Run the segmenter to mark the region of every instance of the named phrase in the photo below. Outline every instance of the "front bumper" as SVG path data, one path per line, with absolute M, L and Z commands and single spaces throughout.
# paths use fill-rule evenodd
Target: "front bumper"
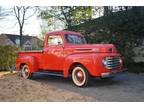
M 118 70 L 109 72 L 101 73 L 101 78 L 105 78 L 112 77 L 116 74 L 127 71 L 127 69 L 122 69 L 124 70 Z

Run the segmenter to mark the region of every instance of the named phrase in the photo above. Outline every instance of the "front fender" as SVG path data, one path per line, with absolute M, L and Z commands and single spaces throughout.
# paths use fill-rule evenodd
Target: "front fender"
M 38 63 L 35 57 L 31 56 L 27 56 L 23 57 L 17 58 L 16 63 L 16 67 L 17 71 L 20 71 L 20 65 L 23 64 L 27 64 L 29 66 L 30 70 L 30 72 L 33 72 L 38 71 Z
M 68 77 L 69 73 L 69 69 L 72 68 L 70 67 L 74 65 L 72 64 L 79 63 L 77 64 L 82 64 L 84 67 L 85 65 L 85 67 L 89 72 L 90 75 L 93 75 L 94 71 L 94 60 L 95 62 L 94 58 L 94 54 L 87 54 L 89 53 L 85 54 L 86 53 L 82 54 L 75 54 L 67 56 L 65 60 L 64 67 L 64 77 Z

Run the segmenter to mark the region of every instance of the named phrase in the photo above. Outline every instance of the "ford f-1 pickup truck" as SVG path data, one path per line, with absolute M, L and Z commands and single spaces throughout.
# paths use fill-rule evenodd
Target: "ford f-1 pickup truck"
M 121 56 L 116 49 L 116 47 L 112 44 L 87 44 L 87 43 L 83 35 L 79 33 L 70 31 L 57 31 L 53 32 L 50 32 L 45 35 L 44 46 L 43 50 L 35 51 L 36 50 L 30 51 L 22 51 L 18 52 L 18 57 L 16 60 L 16 68 L 20 73 L 20 75 L 26 79 L 31 78 L 33 73 L 36 72 L 46 73 L 50 75 L 57 75 L 65 77 L 63 78 L 71 77 L 74 84 L 79 87 L 83 87 L 87 85 L 90 79 L 90 78 L 95 77 L 108 78 L 113 76 L 117 73 L 123 70 L 123 66 L 122 61 L 123 63 Z

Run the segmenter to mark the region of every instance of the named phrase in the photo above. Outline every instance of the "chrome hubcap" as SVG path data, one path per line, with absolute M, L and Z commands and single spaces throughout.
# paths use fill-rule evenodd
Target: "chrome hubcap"
M 77 70 L 79 71 L 76 71 L 75 77 L 76 75 L 76 80 L 80 83 L 82 83 L 84 79 L 84 76 L 81 70 Z
M 24 78 L 28 78 L 29 74 L 29 72 L 28 67 L 24 67 L 23 70 L 23 76 Z

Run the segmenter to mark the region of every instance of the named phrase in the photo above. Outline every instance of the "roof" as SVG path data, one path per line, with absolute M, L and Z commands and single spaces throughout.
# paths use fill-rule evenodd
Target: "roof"
M 60 31 L 55 31 L 46 33 L 47 35 L 58 34 L 73 34 L 82 35 L 78 32 L 72 31 L 62 30 Z
M 26 35 L 22 36 L 14 34 L 3 34 L 1 35 L 6 35 L 12 42 L 16 44 L 16 39 L 20 39 L 21 36 L 22 40 L 21 38 L 22 45 L 27 41 L 35 38 L 38 39 L 37 37 L 31 36 Z

